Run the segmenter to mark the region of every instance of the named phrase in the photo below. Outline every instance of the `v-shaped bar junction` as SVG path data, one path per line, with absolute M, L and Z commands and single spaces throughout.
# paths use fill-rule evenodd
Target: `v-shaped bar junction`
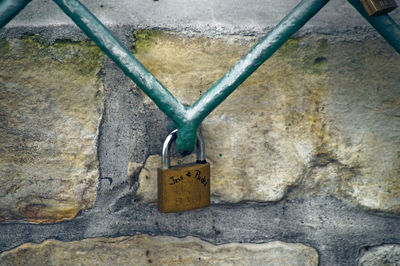
M 184 154 L 192 151 L 196 142 L 197 130 L 204 118 L 220 104 L 266 60 L 278 49 L 296 32 L 310 20 L 330 0 L 303 0 L 271 31 L 266 35 L 219 80 L 191 106 L 187 107 L 181 104 L 136 58 L 120 41 L 116 39 L 106 27 L 84 6 L 77 0 L 54 0 L 59 6 L 83 31 L 90 38 L 123 70 L 125 74 L 133 80 L 155 103 L 161 110 L 173 120 L 178 128 L 178 137 L 176 143 L 177 149 Z M 389 16 L 385 15 L 378 17 L 369 17 L 364 10 L 358 0 L 348 0 L 400 54 L 400 27 Z M 0 4 L 0 28 L 6 24 L 28 4 L 31 0 L 3 0 Z

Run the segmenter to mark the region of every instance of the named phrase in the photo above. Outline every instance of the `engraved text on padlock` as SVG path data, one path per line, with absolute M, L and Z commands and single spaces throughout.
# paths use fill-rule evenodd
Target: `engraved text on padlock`
M 178 212 L 206 207 L 210 205 L 210 164 L 206 162 L 205 153 L 205 146 L 201 134 L 198 134 L 197 145 L 197 161 L 194 163 L 170 167 L 170 150 L 173 143 L 177 136 L 177 130 L 174 130 L 169 134 L 164 143 L 162 154 L 162 168 L 158 168 L 158 208 L 160 212 Z

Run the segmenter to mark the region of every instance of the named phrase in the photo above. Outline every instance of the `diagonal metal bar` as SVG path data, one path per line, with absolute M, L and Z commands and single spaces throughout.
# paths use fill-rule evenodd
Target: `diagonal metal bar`
M 392 47 L 400 54 L 400 26 L 388 15 L 384 15 L 373 17 L 369 16 L 362 5 L 359 0 L 348 0 L 349 3 L 353 5 L 358 12 L 374 27 Z
M 271 31 L 264 37 L 234 66 L 212 87 L 196 102 L 188 109 L 190 115 L 189 117 L 199 123 L 214 109 L 223 101 L 243 82 L 265 61 L 274 54 L 274 52 L 282 46 L 289 38 L 309 21 L 329 0 L 303 0 Z
M 124 72 L 130 78 L 154 101 L 157 106 L 179 126 L 186 122 L 186 109 L 139 61 L 132 54 L 120 41 L 116 39 L 108 29 L 85 7 L 78 0 L 53 0 L 81 29 L 86 35 L 94 41 Z
M 4 26 L 11 20 L 21 11 L 25 8 L 25 6 L 32 0 L 2 0 L 0 3 L 0 29 Z
M 296 32 L 302 27 L 323 7 L 330 1 L 328 0 L 302 0 L 275 28 L 266 35 L 234 66 L 212 87 L 196 101 L 193 105 L 188 108 L 188 122 L 178 132 L 178 138 L 176 142 L 178 149 L 189 143 L 194 147 L 195 133 L 198 127 L 205 117 L 217 107 L 221 103 L 243 82 L 264 62 L 270 57 Z

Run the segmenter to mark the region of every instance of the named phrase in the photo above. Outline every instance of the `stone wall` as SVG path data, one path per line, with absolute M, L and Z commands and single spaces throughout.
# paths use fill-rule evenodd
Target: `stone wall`
M 294 36 L 202 122 L 202 129 L 206 144 L 207 159 L 211 164 L 212 207 L 177 214 L 159 214 L 156 205 L 156 170 L 160 165 L 161 144 L 174 125 L 97 47 L 69 22 L 55 23 L 60 17 L 58 10 L 43 21 L 43 14 L 52 9 L 34 2 L 0 34 L 0 265 L 40 264 L 53 265 L 140 265 L 144 264 L 227 265 L 400 265 L 400 56 L 361 20 L 353 18 L 339 22 L 336 28 L 325 24 L 328 20 L 352 14 L 343 2 L 332 3 L 303 30 Z M 259 13 L 250 20 L 238 13 L 239 23 L 228 16 L 215 16 L 214 20 L 196 17 L 196 7 L 206 8 L 207 0 L 190 7 L 175 0 L 168 5 L 184 8 L 172 20 L 173 8 L 158 18 L 153 8 L 150 14 L 155 20 L 144 19 L 147 25 L 123 20 L 114 15 L 117 4 L 97 5 L 94 0 L 86 3 L 111 27 L 112 31 L 159 80 L 184 104 L 191 104 L 211 86 L 257 42 L 261 35 L 296 3 L 276 4 L 277 9 L 270 14 Z M 181 158 L 175 153 L 174 164 L 193 161 L 194 155 Z M 164 0 L 145 4 L 157 9 L 167 5 Z M 258 3 L 253 5 L 266 8 L 272 2 Z M 133 2 L 126 3 L 126 10 L 132 9 Z M 222 2 L 216 0 L 222 7 L 232 10 Z M 393 14 L 400 20 L 400 11 Z

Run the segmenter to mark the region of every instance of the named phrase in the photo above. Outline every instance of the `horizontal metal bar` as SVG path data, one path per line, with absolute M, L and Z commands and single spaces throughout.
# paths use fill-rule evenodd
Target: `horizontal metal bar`
M 31 0 L 4 0 L 0 1 L 0 29 L 3 27 L 11 20 L 21 11 L 25 8 L 26 5 L 30 3 Z
M 243 82 L 266 60 L 273 55 L 275 51 L 279 48 L 296 32 L 320 10 L 330 0 L 303 0 L 271 31 L 264 37 L 255 46 L 212 87 L 196 102 L 188 109 L 188 118 L 192 121 L 198 124 L 223 101 Z M 179 144 L 179 138 L 176 143 Z
M 129 77 L 154 101 L 156 105 L 178 125 L 183 125 L 186 121 L 186 109 L 140 62 L 132 54 L 120 41 L 115 38 L 112 34 L 90 11 L 77 0 L 53 0 L 81 29 L 84 33 L 96 43 L 125 73 Z
M 400 27 L 389 15 L 385 15 L 377 16 L 373 17 L 369 16 L 362 5 L 359 0 L 348 0 L 349 3 L 353 5 L 358 12 L 374 27 L 392 47 L 400 54 Z

